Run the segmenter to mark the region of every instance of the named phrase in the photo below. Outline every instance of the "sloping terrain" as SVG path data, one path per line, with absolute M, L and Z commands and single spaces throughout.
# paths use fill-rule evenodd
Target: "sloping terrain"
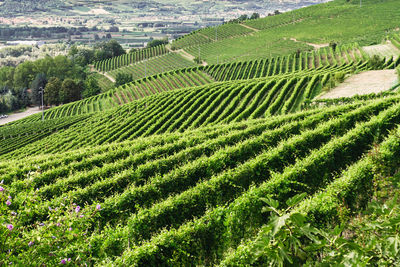
M 328 92 L 319 96 L 319 98 L 324 98 L 328 99 L 333 98 L 347 97 L 351 97 L 357 95 L 364 95 L 374 93 L 379 93 L 383 91 L 387 90 L 393 87 L 399 83 L 397 74 L 395 70 L 379 70 L 375 71 L 368 71 L 358 74 L 351 76 L 338 86 L 334 88 Z
M 162 72 L 155 66 L 153 74 L 91 98 L 46 110 L 44 123 L 38 114 L 0 127 L 0 242 L 0 265 L 54 266 L 62 264 L 100 266 L 268 266 L 272 262 L 268 254 L 255 257 L 257 243 L 267 230 L 264 225 L 272 217 L 263 211 L 265 204 L 262 198 L 274 198 L 286 209 L 287 199 L 304 192 L 308 196 L 293 207 L 293 212 L 304 214 L 308 223 L 328 228 L 340 222 L 345 222 L 365 207 L 376 189 L 375 181 L 381 179 L 379 171 L 396 172 L 400 163 L 400 95 L 396 90 L 358 97 L 347 97 L 345 101 L 319 102 L 313 100 L 327 84 L 335 84 L 336 74 L 350 75 L 361 72 L 345 82 L 362 78 L 363 84 L 351 83 L 351 91 L 371 88 L 363 76 L 374 77 L 367 71 L 379 69 L 378 88 L 387 88 L 386 82 L 393 83 L 393 70 L 400 62 L 400 57 L 376 63 L 354 40 L 363 45 L 385 36 L 383 29 L 393 29 L 398 13 L 399 2 L 391 0 L 374 1 L 365 0 L 361 9 L 356 1 L 338 0 L 275 17 L 243 22 L 250 27 L 233 24 L 198 31 L 171 44 L 187 51 L 210 48 L 203 57 L 210 64 L 221 52 L 230 61 Z M 160 47 L 158 58 L 148 50 L 96 63 L 99 71 L 113 72 L 127 71 L 130 67 L 171 56 Z M 329 43 L 333 38 L 344 43 L 310 51 L 297 51 L 300 45 Z M 322 256 L 318 253 L 299 260 L 299 264 L 317 265 Z M 268 43 L 282 47 L 270 53 L 277 56 L 260 56 L 271 49 Z M 361 23 L 344 28 L 342 22 L 353 23 L 357 14 Z M 302 42 L 279 39 L 287 36 Z M 241 60 L 239 47 L 248 60 Z

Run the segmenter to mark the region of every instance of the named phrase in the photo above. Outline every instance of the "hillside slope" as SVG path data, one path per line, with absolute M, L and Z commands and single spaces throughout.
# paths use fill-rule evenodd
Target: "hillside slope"
M 293 205 L 293 211 L 304 215 L 306 223 L 328 229 L 347 222 L 368 204 L 382 175 L 397 173 L 400 162 L 400 93 L 396 90 L 349 98 L 314 100 L 316 95 L 340 82 L 347 75 L 372 69 L 394 69 L 400 62 L 400 58 L 371 59 L 357 43 L 346 43 L 310 51 L 293 51 L 306 43 L 320 43 L 334 37 L 341 42 L 357 40 L 364 44 L 385 38 L 397 40 L 396 34 L 389 34 L 394 28 L 399 2 L 391 0 L 365 0 L 361 8 L 353 1 L 338 0 L 322 5 L 318 5 L 281 16 L 245 22 L 247 26 L 220 26 L 215 41 L 212 29 L 205 29 L 181 39 L 177 43 L 200 34 L 209 41 L 201 43 L 201 47 L 215 45 L 206 56 L 212 62 L 221 50 L 231 62 L 185 68 L 162 73 L 155 67 L 154 75 L 146 77 L 94 97 L 46 110 L 44 122 L 38 114 L 0 127 L 0 265 L 33 266 L 73 265 L 108 266 L 268 266 L 274 258 L 255 250 L 267 230 L 265 225 L 272 216 L 263 211 L 265 198 L 274 198 L 284 210 L 289 206 L 288 199 L 304 192 L 308 197 Z M 104 71 L 128 71 L 132 54 L 98 64 Z M 302 255 L 294 265 L 310 264 L 321 259 L 322 251 Z M 143 59 L 157 61 L 171 54 L 162 52 L 158 58 L 141 54 L 136 63 L 142 67 Z M 276 57 L 264 57 L 268 42 L 277 44 Z M 354 15 L 360 15 L 362 25 L 343 27 L 355 21 Z M 254 60 L 233 60 L 240 55 L 240 46 L 244 56 Z M 274 232 L 285 225 L 280 218 Z M 279 258 L 286 251 L 277 249 Z M 361 263 L 366 264 L 372 261 L 370 257 Z M 321 19 L 321 25 L 316 25 L 316 18 Z M 185 46 L 188 52 L 195 46 Z M 386 12 L 384 19 L 377 17 Z

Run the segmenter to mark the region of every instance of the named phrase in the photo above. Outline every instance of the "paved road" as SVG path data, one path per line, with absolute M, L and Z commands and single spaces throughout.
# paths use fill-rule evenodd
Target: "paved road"
M 23 112 L 15 113 L 11 114 L 6 118 L 0 119 L 0 125 L 3 125 L 7 123 L 21 119 L 34 114 L 41 112 L 42 111 L 38 108 L 40 107 L 31 107 L 33 108 L 29 108 Z

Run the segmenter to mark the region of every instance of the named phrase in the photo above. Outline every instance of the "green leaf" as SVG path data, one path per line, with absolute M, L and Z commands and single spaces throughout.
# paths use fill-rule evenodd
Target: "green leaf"
M 273 221 L 274 229 L 272 234 L 275 235 L 279 232 L 281 228 L 285 225 L 286 221 L 290 216 L 289 214 L 285 214 L 285 215 L 278 217 L 276 217 Z
M 296 195 L 293 197 L 287 200 L 286 203 L 289 207 L 292 207 L 296 205 L 300 202 L 306 197 L 307 193 L 302 193 L 297 195 Z
M 279 207 L 279 203 L 278 201 L 268 197 L 266 198 L 260 198 L 260 200 L 264 202 L 268 205 L 276 209 Z
M 290 215 L 291 220 L 298 226 L 302 226 L 306 220 L 305 216 L 301 215 L 303 214 L 298 213 L 294 213 Z

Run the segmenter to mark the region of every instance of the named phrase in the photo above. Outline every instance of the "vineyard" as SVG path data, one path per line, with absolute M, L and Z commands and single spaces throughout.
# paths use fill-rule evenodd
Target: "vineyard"
M 109 72 L 109 75 L 115 78 L 118 73 L 123 73 L 132 75 L 133 80 L 136 80 L 157 74 L 185 68 L 195 67 L 196 65 L 195 63 L 183 57 L 177 53 L 169 53 L 164 55 L 156 57 L 151 58 L 147 60 L 139 62 L 133 65 L 128 66 L 119 68 Z
M 400 50 L 400 34 L 393 34 L 390 38 L 391 43 L 398 49 Z
M 171 46 L 172 49 L 175 50 L 181 49 L 190 46 L 198 45 L 211 42 L 238 36 L 249 34 L 255 32 L 255 30 L 250 29 L 243 26 L 239 24 L 225 24 L 225 25 L 209 28 L 199 30 L 192 33 L 181 38 L 174 40 Z
M 348 73 L 356 71 L 361 71 L 370 69 L 368 63 L 369 57 L 356 43 L 337 47 L 335 51 L 331 48 L 323 48 L 319 50 L 311 52 L 302 52 L 298 56 L 294 54 L 287 56 L 250 61 L 229 63 L 187 68 L 161 73 L 143 78 L 108 91 L 102 94 L 73 103 L 50 109 L 45 114 L 45 119 L 51 119 L 63 117 L 90 113 L 107 110 L 133 101 L 164 92 L 191 87 L 203 86 L 217 82 L 241 80 L 250 80 L 263 78 L 288 79 L 305 76 L 310 76 L 318 74 L 328 80 L 335 72 L 341 72 Z M 400 64 L 400 58 L 387 60 L 381 68 L 392 68 Z M 160 71 L 160 63 L 154 67 Z M 39 116 L 30 118 L 30 120 L 37 120 Z M 115 71 L 123 71 L 123 67 Z M 159 59 L 153 59 L 155 62 Z
M 155 47 L 144 49 L 134 52 L 126 54 L 116 57 L 102 61 L 98 61 L 94 63 L 95 68 L 99 71 L 104 72 L 112 70 L 138 62 L 154 57 L 162 55 L 168 52 L 164 45 Z
M 173 265 L 208 262 L 214 264 L 243 260 L 242 254 L 250 251 L 238 246 L 242 239 L 254 240 L 266 217 L 261 213 L 262 203 L 258 198 L 272 194 L 283 200 L 297 192 L 307 192 L 312 198 L 299 206 L 301 212 L 319 215 L 314 219 L 319 220 L 332 215 L 331 210 L 342 201 L 337 194 L 332 194 L 330 188 L 337 188 L 336 183 L 347 190 L 340 193 L 353 192 L 360 186 L 369 187 L 352 181 L 361 178 L 352 172 L 369 172 L 363 168 L 369 157 L 364 157 L 374 142 L 383 142 L 382 147 L 391 140 L 386 134 L 400 122 L 399 98 L 396 94 L 386 98 L 274 117 L 270 119 L 247 120 L 240 122 L 240 114 L 224 112 L 215 115 L 211 112 L 208 116 L 191 116 L 195 111 L 186 113 L 187 120 L 171 119 L 181 112 L 180 118 L 185 118 L 185 109 L 180 112 L 166 112 L 156 117 L 148 133 L 164 132 L 160 129 L 178 129 L 179 121 L 187 124 L 193 118 L 216 118 L 204 124 L 201 119 L 196 123 L 205 127 L 181 132 L 170 133 L 129 140 L 135 136 L 147 136 L 143 131 L 126 132 L 138 117 L 127 114 L 137 114 L 139 108 L 125 106 L 108 114 L 82 118 L 65 129 L 10 153 L 3 153 L 2 157 L 15 160 L 3 160 L 0 166 L 1 178 L 13 200 L 12 208 L 25 215 L 20 224 L 51 224 L 52 208 L 60 206 L 65 196 L 83 209 L 82 213 L 100 207 L 98 216 L 85 231 L 89 235 L 88 244 L 79 244 L 84 256 L 90 251 L 91 259 L 112 259 L 118 263 L 126 262 L 130 265 L 157 265 L 169 262 Z M 24 201 L 25 193 L 20 191 L 27 183 L 38 190 L 34 192 L 38 200 L 35 210 L 28 211 Z M 57 250 L 57 255 L 74 256 L 75 243 L 71 241 L 68 245 Z M 332 198 L 330 209 L 320 210 L 320 194 Z M 140 112 L 150 115 L 158 107 L 165 109 L 159 104 L 151 109 Z M 22 259 L 30 249 L 21 249 L 19 254 Z M 212 124 L 219 121 L 239 121 L 229 124 Z M 349 203 L 359 197 L 349 194 Z M 34 229 L 25 233 L 27 238 L 34 233 Z M 237 251 L 233 254 L 227 253 L 237 246 Z M 36 171 L 36 176 L 30 178 L 31 171 Z M 176 254 L 176 248 L 186 253 Z M 394 156 L 390 159 L 394 162 L 399 158 Z M 108 242 L 101 242 L 106 235 Z M 95 224 L 97 231 L 91 230 Z
M 271 16 L 261 19 L 245 21 L 241 24 L 232 24 L 228 23 L 216 28 L 198 30 L 177 40 L 172 43 L 172 49 L 183 49 L 195 57 L 199 57 L 210 64 L 229 62 L 239 60 L 245 61 L 263 58 L 267 56 L 274 57 L 295 53 L 298 49 L 302 50 L 313 49 L 306 43 L 321 44 L 326 44 L 332 41 L 340 43 L 352 43 L 356 42 L 363 46 L 381 42 L 390 33 L 396 32 L 400 15 L 392 10 L 397 10 L 399 3 L 395 0 L 385 0 L 384 3 L 371 0 L 363 0 L 363 8 L 359 8 L 359 1 L 352 0 L 348 1 L 342 0 L 336 0 L 324 4 L 296 10 L 276 16 Z M 240 32 L 240 27 L 244 28 L 248 32 Z M 291 41 L 292 37 L 302 42 Z
M 394 46 L 400 43 L 399 34 L 392 31 L 399 4 L 392 0 L 378 1 L 364 0 L 365 10 L 355 1 L 337 0 L 265 18 L 201 29 L 174 41 L 167 46 L 158 46 L 95 63 L 96 72 L 92 73 L 99 82 L 103 93 L 78 101 L 45 110 L 44 115 L 36 114 L 0 127 L 0 265 L 33 266 L 278 266 L 279 260 L 286 266 L 325 266 L 322 262 L 335 257 L 357 233 L 348 225 L 362 220 L 366 206 L 380 194 L 385 200 L 398 189 L 388 186 L 392 181 L 398 187 L 400 156 L 400 102 L 399 83 L 383 92 L 332 99 L 320 99 L 321 94 L 337 88 L 348 77 L 365 71 L 386 69 L 393 74 L 400 63 L 400 55 L 379 59 L 363 45 L 378 37 Z M 387 238 L 378 234 L 390 245 L 377 244 L 377 253 L 368 239 L 351 246 L 343 261 L 330 262 L 327 266 L 396 265 L 400 254 L 397 244 L 400 217 L 389 211 L 389 205 L 385 205 L 366 220 L 387 214 L 383 224 L 372 224 L 373 230 L 360 230 L 372 234 L 391 228 L 393 234 Z M 132 74 L 134 81 L 115 88 L 105 74 L 115 78 L 118 73 Z M 347 42 L 329 44 L 319 49 L 310 49 L 308 42 L 322 42 L 334 37 Z M 200 66 L 182 56 L 185 51 L 196 56 L 200 46 L 200 58 L 208 63 Z M 352 22 L 356 13 L 362 23 L 343 29 L 336 24 L 339 19 Z M 373 8 L 380 4 L 387 17 L 371 22 L 379 12 Z M 317 18 L 327 30 L 322 33 L 314 23 Z M 393 249 L 395 257 L 383 252 L 386 247 Z M 332 239 L 323 230 L 335 232 Z M 302 232 L 302 237 L 295 239 L 295 232 Z M 330 239 L 320 243 L 315 237 Z M 355 253 L 363 250 L 368 258 Z M 354 35 L 355 27 L 359 29 L 360 35 Z M 303 227 L 294 230 L 293 223 Z M 382 187 L 388 190 L 381 194 Z

